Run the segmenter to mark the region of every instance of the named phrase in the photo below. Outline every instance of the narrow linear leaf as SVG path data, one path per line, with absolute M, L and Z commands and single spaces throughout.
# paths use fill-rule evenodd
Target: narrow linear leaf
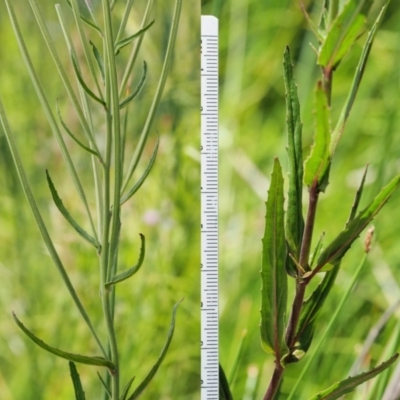
M 274 353 L 278 361 L 287 349 L 284 338 L 286 306 L 287 304 L 287 276 L 285 268 L 286 251 L 286 247 L 284 227 L 284 204 L 283 181 L 282 170 L 279 161 L 275 157 L 270 187 L 268 193 L 268 198 L 266 204 L 265 230 L 262 242 L 263 250 L 261 275 L 262 279 L 261 300 L 261 323 L 260 327 L 261 333 L 262 346 L 265 351 Z
M 318 259 L 317 266 L 312 273 L 322 271 L 324 266 L 329 263 L 332 264 L 340 260 L 365 228 L 372 220 L 389 199 L 392 194 L 398 187 L 400 183 L 400 175 L 398 175 L 385 187 L 381 191 L 370 204 L 353 219 L 347 226 L 324 250 Z
M 96 156 L 97 157 L 99 157 L 98 153 L 95 151 L 86 146 L 78 139 L 76 137 L 69 129 L 68 127 L 62 118 L 60 110 L 58 105 L 58 101 L 57 100 L 56 106 L 58 117 L 61 124 L 68 135 L 82 148 L 86 151 Z
M 335 128 L 332 133 L 332 138 L 330 148 L 331 158 L 335 150 L 338 142 L 343 132 L 346 122 L 348 118 L 356 97 L 363 75 L 376 33 L 385 13 L 389 3 L 389 0 L 381 10 L 370 31 L 369 31 L 367 39 L 362 51 L 360 58 L 353 80 L 350 91 L 341 112 L 339 119 Z
M 97 374 L 104 389 L 106 394 L 107 394 L 110 399 L 112 399 L 112 395 L 109 388 L 106 383 L 104 379 L 102 377 L 98 371 Z
M 100 73 L 103 84 L 105 83 L 105 71 L 104 62 L 102 57 L 100 53 L 97 48 L 92 41 L 89 41 L 90 45 L 91 45 L 96 62 Z
M 69 365 L 71 377 L 73 383 L 75 395 L 75 399 L 78 400 L 86 400 L 85 394 L 80 380 L 80 377 L 74 362 L 70 361 L 69 360 Z
M 93 22 L 91 21 L 80 13 L 80 17 L 82 20 L 84 22 L 89 26 L 95 30 L 102 36 L 102 32 L 100 28 Z M 71 9 L 73 10 L 73 8 L 70 0 L 65 0 Z
M 151 157 L 149 163 L 147 167 L 140 178 L 134 185 L 121 199 L 121 205 L 123 204 L 131 198 L 140 188 L 143 184 L 147 178 L 152 169 L 156 159 L 158 151 L 159 145 L 159 136 L 157 136 L 157 141 Z
M 319 80 L 315 94 L 315 142 L 310 155 L 305 162 L 305 166 L 304 181 L 307 186 L 311 187 L 317 181 L 319 191 L 324 191 L 328 183 L 328 177 L 330 162 L 331 162 L 329 149 L 330 137 L 330 111 L 326 94 L 322 86 L 321 80 L 320 82 Z
M 106 103 L 100 98 L 96 95 L 91 90 L 86 84 L 82 76 L 75 57 L 72 53 L 70 55 L 75 73 L 80 84 L 86 93 L 93 99 L 105 107 Z
M 350 377 L 347 379 L 340 382 L 337 382 L 327 389 L 319 393 L 309 400 L 335 400 L 346 394 L 351 393 L 356 387 L 365 382 L 373 378 L 391 366 L 398 358 L 399 354 L 394 355 L 390 359 L 369 371 L 361 374 L 354 377 Z
M 329 69 L 335 69 L 356 40 L 361 30 L 365 23 L 368 12 L 372 4 L 371 0 L 349 0 L 335 19 L 327 34 L 326 38 L 320 49 L 318 60 L 318 64 Z
M 147 74 L 147 66 L 146 62 L 143 62 L 143 74 L 140 81 L 132 93 L 125 99 L 119 104 L 120 109 L 124 108 L 132 100 L 138 95 L 142 88 L 146 80 Z
M 121 396 L 121 400 L 126 400 L 130 389 L 132 384 L 135 379 L 135 376 L 129 380 L 124 388 Z
M 133 267 L 129 269 L 128 270 L 114 276 L 111 281 L 107 282 L 105 285 L 106 289 L 113 285 L 123 281 L 129 278 L 135 274 L 140 268 L 143 262 L 145 254 L 145 239 L 144 235 L 140 233 L 141 243 L 141 245 L 139 257 L 137 264 Z
M 161 352 L 158 359 L 145 378 L 139 385 L 133 393 L 128 400 L 137 400 L 142 393 L 149 384 L 156 373 L 165 357 L 172 339 L 174 333 L 175 325 L 175 318 L 177 309 L 179 305 L 183 300 L 183 299 L 174 305 L 173 309 L 171 322 L 169 330 L 167 335 L 167 339 Z
M 42 348 L 50 353 L 73 362 L 89 365 L 100 366 L 105 367 L 113 371 L 115 370 L 115 366 L 111 361 L 99 356 L 86 356 L 67 352 L 51 346 L 47 344 L 40 339 L 36 336 L 28 329 L 22 323 L 16 316 L 13 312 L 13 317 L 16 323 L 21 330 L 35 343 Z
M 289 172 L 288 174 L 289 180 L 288 201 L 286 221 L 286 239 L 289 245 L 290 251 L 293 256 L 298 259 L 304 227 L 304 220 L 302 212 L 302 193 L 303 171 L 302 144 L 302 125 L 300 117 L 300 108 L 293 68 L 289 47 L 286 47 L 284 54 L 283 68 L 284 72 L 284 81 L 286 93 L 286 114 L 288 141 L 288 145 L 287 149 L 288 155 Z M 287 258 L 287 270 L 290 275 L 297 276 L 297 269 L 291 259 Z
M 224 371 L 220 363 L 219 366 L 219 400 L 233 400 L 233 397 L 230 390 L 228 381 Z
M 53 200 L 58 209 L 64 217 L 69 223 L 78 233 L 81 237 L 98 249 L 99 249 L 99 245 L 93 237 L 91 236 L 82 228 L 79 225 L 73 218 L 65 207 L 55 188 L 55 187 L 47 170 L 46 171 L 46 175 L 49 188 L 52 195 Z
M 142 29 L 139 30 L 139 31 L 132 35 L 119 41 L 115 44 L 115 54 L 118 55 L 118 54 L 122 48 L 128 45 L 135 39 L 141 36 L 153 25 L 155 21 L 153 20 L 146 26 Z

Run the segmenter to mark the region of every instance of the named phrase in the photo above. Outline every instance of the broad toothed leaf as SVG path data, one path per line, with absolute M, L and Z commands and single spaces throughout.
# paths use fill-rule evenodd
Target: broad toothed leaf
M 286 252 L 287 252 L 285 239 L 284 224 L 284 199 L 282 170 L 277 157 L 274 162 L 274 166 L 266 206 L 265 229 L 262 241 L 263 246 L 261 275 L 262 279 L 261 300 L 261 325 L 260 325 L 262 344 L 263 349 L 268 352 L 273 352 L 278 360 L 279 360 L 287 349 L 284 339 L 285 319 L 287 300 L 287 275 L 285 267 Z
M 295 80 L 289 47 L 286 47 L 284 55 L 284 79 L 286 94 L 286 110 L 288 143 L 288 150 L 289 178 L 288 203 L 286 222 L 286 237 L 291 253 L 294 258 L 298 259 L 304 227 L 304 221 L 302 213 L 302 193 L 303 171 L 302 146 L 302 124 L 300 118 L 300 106 L 297 91 L 297 86 Z M 291 259 L 287 257 L 287 271 L 292 276 L 297 276 L 297 268 Z

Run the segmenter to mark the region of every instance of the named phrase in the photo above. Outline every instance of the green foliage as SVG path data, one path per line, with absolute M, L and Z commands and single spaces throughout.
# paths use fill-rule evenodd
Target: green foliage
M 287 276 L 285 268 L 286 248 L 284 230 L 284 208 L 283 183 L 282 170 L 278 160 L 279 159 L 275 159 L 274 168 L 271 179 L 271 183 L 266 204 L 267 211 L 266 212 L 264 236 L 262 240 L 263 248 L 262 266 L 261 270 L 262 284 L 261 323 L 260 327 L 261 331 L 262 346 L 266 351 L 274 353 L 278 364 L 287 350 L 284 338 L 285 319 L 287 302 Z
M 399 87 L 393 88 L 390 80 L 376 81 L 376 70 L 382 79 L 381 59 L 392 60 L 395 53 L 385 45 L 389 31 L 398 39 L 390 15 L 398 15 L 398 6 L 375 2 L 325 1 L 322 13 L 316 37 L 303 30 L 304 18 L 291 2 L 271 1 L 264 9 L 253 0 L 220 7 L 221 26 L 231 23 L 229 31 L 221 31 L 222 86 L 221 112 L 225 130 L 221 140 L 221 158 L 232 159 L 230 166 L 221 165 L 220 198 L 222 240 L 221 259 L 221 364 L 231 366 L 234 359 L 240 332 L 247 327 L 250 338 L 242 356 L 238 374 L 229 384 L 234 398 L 258 399 L 287 398 L 307 398 L 336 381 L 342 381 L 356 355 L 354 349 L 366 335 L 365 331 L 384 310 L 389 294 L 379 280 L 388 282 L 376 268 L 365 268 L 387 258 L 373 247 L 368 257 L 354 243 L 384 204 L 387 210 L 373 222 L 380 227 L 376 246 L 392 253 L 389 269 L 396 265 L 393 239 L 388 239 L 395 234 L 390 219 L 397 213 L 393 202 L 385 203 L 397 188 L 398 176 L 391 182 L 389 177 L 398 175 L 394 153 L 388 159 L 389 141 L 382 154 L 381 127 L 387 126 L 385 106 L 394 111 L 396 101 L 380 102 L 376 90 L 383 99 L 387 90 L 396 99 Z M 273 314 L 261 331 L 274 331 L 274 307 L 265 310 L 268 299 L 274 296 L 274 285 L 258 294 L 255 273 L 260 251 L 256 240 L 267 227 L 263 223 L 260 201 L 267 184 L 270 188 L 268 202 L 276 183 L 258 172 L 276 168 L 270 164 L 277 154 L 281 160 L 284 152 L 284 124 L 283 105 L 278 105 L 283 97 L 283 87 L 286 91 L 287 164 L 282 162 L 287 196 L 284 228 L 270 230 L 277 237 L 285 236 L 287 247 L 286 259 L 290 308 L 283 322 L 287 352 L 282 360 L 277 360 L 275 349 L 268 340 L 271 356 L 264 356 L 256 346 L 257 304 L 261 304 L 262 313 L 267 311 Z M 396 349 L 381 358 L 379 349 L 387 347 L 386 341 L 391 331 L 397 332 L 392 319 L 384 335 L 378 338 L 364 371 L 392 357 Z M 363 178 L 363 203 L 357 210 L 361 197 L 360 189 L 349 213 L 354 184 L 367 161 L 374 166 L 368 181 Z M 336 232 L 353 232 L 336 248 L 338 257 L 333 257 L 329 267 L 320 263 L 338 237 Z M 307 20 L 314 20 L 321 7 L 321 2 L 308 1 L 304 5 Z M 285 50 L 283 75 L 285 84 L 280 86 L 279 55 L 288 42 L 292 51 Z M 369 386 L 364 383 L 351 398 L 362 398 Z M 267 136 L 268 140 L 251 140 L 253 131 Z M 332 320 L 333 322 L 324 341 L 323 327 Z M 376 164 L 384 174 L 376 178 L 373 174 Z M 311 153 L 303 168 L 302 154 Z M 392 129 L 398 126 L 398 117 L 392 117 Z M 356 278 L 350 289 L 347 282 L 352 275 Z M 371 30 L 363 37 L 367 19 Z M 315 139 L 312 143 L 312 125 L 315 125 Z M 344 230 L 343 225 L 350 212 L 351 216 Z M 369 57 L 373 40 L 377 44 Z M 270 274 L 274 275 L 275 267 L 270 265 Z M 374 378 L 383 382 L 384 374 Z M 271 380 L 269 388 L 263 382 Z M 341 311 L 335 314 L 339 303 Z M 301 218 L 305 210 L 303 227 Z
M 370 379 L 376 376 L 391 366 L 397 359 L 399 355 L 395 353 L 395 355 L 385 362 L 367 372 L 354 377 L 350 377 L 340 382 L 334 384 L 329 388 L 321 392 L 315 396 L 309 400 L 333 400 L 338 399 L 344 395 L 353 391 L 357 386 Z
M 1 310 L 13 308 L 28 327 L 39 327 L 38 336 L 26 328 L 24 332 L 49 351 L 77 362 L 89 361 L 78 353 L 80 344 L 85 343 L 83 354 L 103 354 L 98 360 L 120 365 L 119 374 L 102 373 L 100 383 L 92 370 L 83 365 L 80 369 L 82 379 L 70 364 L 73 386 L 62 377 L 65 361 L 48 359 L 28 343 L 21 341 L 3 313 L 1 335 L 8 339 L 0 345 L 4 357 L 0 361 L 0 390 L 5 400 L 26 397 L 27 392 L 32 393 L 32 399 L 67 398 L 84 398 L 82 383 L 88 396 L 95 398 L 127 398 L 136 391 L 155 398 L 187 396 L 195 398 L 198 394 L 198 347 L 189 340 L 199 329 L 199 321 L 194 312 L 194 305 L 198 303 L 198 288 L 195 284 L 193 266 L 198 258 L 196 248 L 179 255 L 175 249 L 198 237 L 198 219 L 188 207 L 181 207 L 176 200 L 182 197 L 185 185 L 197 187 L 198 162 L 184 155 L 180 168 L 174 170 L 174 157 L 167 154 L 170 145 L 192 146 L 193 139 L 187 140 L 184 133 L 198 126 L 197 107 L 199 92 L 196 80 L 192 79 L 197 70 L 196 35 L 187 28 L 197 23 L 199 9 L 183 7 L 184 19 L 177 33 L 181 2 L 169 2 L 153 7 L 152 0 L 136 7 L 131 14 L 132 2 L 113 4 L 112 10 L 101 9 L 101 2 L 93 2 L 91 10 L 84 2 L 72 0 L 69 9 L 62 4 L 52 13 L 53 4 L 32 0 L 26 11 L 20 2 L 8 2 L 12 22 L 32 81 L 78 190 L 78 197 L 65 175 L 59 161 L 60 152 L 48 136 L 48 126 L 37 108 L 21 63 L 14 50 L 0 69 L 2 98 L 5 103 L 18 95 L 17 82 L 24 82 L 17 119 L 11 106 L 8 111 L 13 134 L 1 104 L 1 154 L 13 154 L 23 186 L 48 249 L 89 328 L 89 333 L 85 331 L 68 301 L 41 250 L 18 190 L 12 195 L 4 185 L 0 194 L 2 227 L 8 220 L 4 238 L 12 245 L 0 247 L 0 258 L 13 274 L 10 289 L 1 293 Z M 177 296 L 186 298 L 176 322 L 184 330 L 175 329 L 175 306 L 172 321 L 168 323 L 168 316 Z M 5 4 L 0 13 L 2 36 L 12 43 Z M 17 356 L 6 350 L 10 336 L 18 340 L 23 351 Z M 10 203 L 11 216 L 15 214 L 22 235 L 13 236 L 13 221 L 4 208 L 4 200 Z M 16 176 L 11 162 L 1 163 L 2 176 Z M 179 64 L 170 62 L 174 53 L 190 67 L 181 74 Z M 117 59 L 112 60 L 110 42 L 121 45 Z M 147 215 L 153 206 L 159 214 L 156 226 Z M 20 65 L 10 79 L 10 62 L 15 58 Z M 114 295 L 116 285 L 141 270 L 138 275 L 118 287 L 118 296 Z M 13 97 L 7 89 L 3 77 L 15 85 Z M 135 152 L 135 168 L 128 174 L 128 164 Z M 172 82 L 187 82 L 175 93 Z M 33 14 L 28 33 L 26 16 L 32 9 Z M 10 144 L 11 153 L 4 146 L 3 129 Z M 115 357 L 115 336 L 119 341 L 119 357 Z M 146 234 L 146 260 L 143 234 L 136 240 L 138 231 Z M 38 337 L 46 337 L 54 346 L 45 345 Z M 43 187 L 45 169 L 50 192 Z M 109 23 L 111 18 L 114 40 L 110 41 Z M 165 371 L 153 379 L 162 362 Z M 57 99 L 58 120 L 51 104 Z M 186 326 L 180 323 L 180 317 L 193 321 Z M 140 187 L 143 198 L 133 196 Z M 18 247 L 20 253 L 11 257 L 13 250 Z M 126 187 L 122 191 L 122 178 L 126 179 Z M 20 365 L 10 370 L 7 365 L 16 364 Z M 185 103 L 179 100 L 183 93 L 186 97 Z M 196 201 L 184 199 L 194 206 Z M 122 386 L 115 382 L 117 374 Z M 102 102 L 95 102 L 90 93 Z M 154 182 L 150 185 L 142 185 L 149 180 Z M 87 246 L 87 240 L 97 248 Z M 54 204 L 47 202 L 53 196 Z

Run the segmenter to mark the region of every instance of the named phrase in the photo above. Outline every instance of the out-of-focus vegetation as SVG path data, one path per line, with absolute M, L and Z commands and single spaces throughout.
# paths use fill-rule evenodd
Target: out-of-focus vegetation
M 232 384 L 234 399 L 261 399 L 273 370 L 273 359 L 262 351 L 259 337 L 261 244 L 265 220 L 265 203 L 273 157 L 278 155 L 286 171 L 285 99 L 282 66 L 283 51 L 287 44 L 291 47 L 299 93 L 303 125 L 304 155 L 308 155 L 314 129 L 312 95 L 318 74 L 315 54 L 310 44 L 316 41 L 308 27 L 298 0 L 276 0 L 264 1 L 242 0 L 226 2 L 214 0 L 203 2 L 202 14 L 215 14 L 220 20 L 220 307 L 220 360 Z M 392 1 L 377 35 L 353 110 L 335 155 L 330 176 L 330 184 L 325 194 L 321 194 L 314 239 L 318 238 L 321 232 L 326 232 L 325 244 L 330 242 L 343 228 L 366 162 L 371 166 L 360 209 L 370 202 L 372 198 L 400 169 L 400 120 L 398 110 L 400 94 L 400 74 L 398 66 L 400 54 L 399 3 Z M 364 344 L 368 334 L 384 313 L 400 300 L 399 250 L 400 234 L 398 227 L 400 197 L 397 192 L 374 222 L 375 238 L 362 276 L 322 351 L 313 363 L 295 398 L 305 399 L 348 375 Z M 314 342 L 323 331 L 345 291 L 362 255 L 362 239 L 354 244 L 345 259 L 330 298 L 324 306 L 317 325 Z M 361 370 L 366 370 L 383 360 L 389 345 L 395 351 L 399 349 L 399 309 L 393 313 L 360 364 Z M 366 36 L 365 33 L 339 67 L 334 77 L 332 103 L 334 122 L 345 99 Z M 366 399 L 379 399 L 382 387 L 389 386 L 390 379 L 398 380 L 399 371 L 391 368 L 379 388 L 372 389 L 372 381 L 347 398 Z M 287 368 L 280 398 L 285 399 L 307 360 L 307 354 L 304 360 Z M 303 1 L 316 21 L 323 1 Z M 368 23 L 374 20 L 384 1 L 375 0 Z M 244 329 L 247 333 L 240 351 L 239 364 L 235 363 Z
M 184 2 L 173 64 L 144 158 L 150 159 L 158 131 L 160 138 L 160 147 L 156 163 L 147 181 L 122 213 L 122 231 L 121 268 L 127 268 L 136 262 L 140 245 L 138 232 L 146 235 L 146 259 L 139 273 L 128 281 L 118 285 L 116 316 L 122 363 L 127 375 L 120 378 L 123 383 L 136 374 L 136 382 L 140 382 L 155 362 L 165 341 L 170 322 L 172 306 L 184 297 L 177 314 L 174 338 L 163 364 L 144 395 L 145 399 L 199 399 L 200 350 L 199 281 L 199 122 L 200 85 L 199 78 L 199 6 Z M 15 311 L 36 334 L 56 347 L 68 348 L 77 353 L 94 354 L 96 350 L 87 328 L 83 323 L 45 249 L 19 184 L 4 136 L 0 130 L 0 271 L 2 283 L 0 291 L 0 399 L 5 400 L 28 398 L 34 400 L 73 398 L 73 389 L 69 376 L 68 363 L 43 351 L 23 337 L 12 319 L 11 310 Z M 57 184 L 59 193 L 72 214 L 84 221 L 84 214 L 66 171 L 58 148 L 28 77 L 13 35 L 4 2 L 0 6 L 0 91 L 29 179 L 43 216 L 73 282 L 92 319 L 102 333 L 97 261 L 90 248 L 82 243 L 54 206 L 46 182 L 45 169 L 49 170 Z M 146 34 L 139 59 L 148 62 L 148 77 L 145 87 L 130 107 L 127 157 L 133 153 L 160 74 L 174 1 L 157 2 L 154 11 L 155 23 Z M 27 2 L 15 1 L 14 5 L 34 63 L 53 109 L 58 98 L 70 128 L 78 130 L 78 123 L 65 94 Z M 67 70 L 73 72 L 54 8 L 54 1 L 40 1 L 47 23 Z M 68 141 L 79 174 L 86 187 L 93 188 L 88 157 L 72 141 Z M 93 367 L 80 366 L 79 371 L 88 398 L 99 398 L 100 383 Z M 127 35 L 135 33 L 140 25 L 146 1 L 135 1 L 127 29 Z M 122 15 L 125 2 L 117 2 L 116 14 Z M 71 18 L 71 35 L 78 44 L 78 37 Z M 90 204 L 95 204 L 94 192 L 89 190 L 88 196 Z M 130 52 L 122 50 L 120 56 L 123 64 Z M 101 1 L 92 1 L 94 7 L 101 7 Z M 69 7 L 62 1 L 62 8 L 67 12 Z M 141 73 L 139 69 L 134 72 L 137 80 Z M 143 164 L 136 178 L 145 168 Z

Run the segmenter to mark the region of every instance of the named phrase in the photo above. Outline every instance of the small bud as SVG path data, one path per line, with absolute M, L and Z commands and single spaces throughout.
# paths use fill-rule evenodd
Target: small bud
M 364 244 L 364 249 L 366 253 L 369 253 L 371 246 L 372 239 L 374 232 L 375 227 L 370 227 L 372 228 L 369 228 L 366 234 L 366 236 Z

